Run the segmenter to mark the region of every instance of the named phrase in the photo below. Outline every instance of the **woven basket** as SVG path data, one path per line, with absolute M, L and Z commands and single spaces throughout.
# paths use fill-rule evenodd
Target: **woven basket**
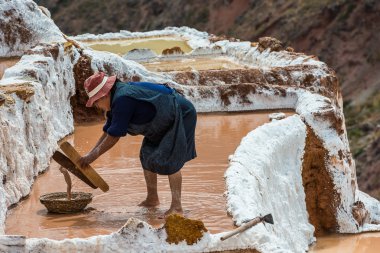
M 73 213 L 82 211 L 92 200 L 92 194 L 83 192 L 72 192 L 71 201 L 67 200 L 67 192 L 54 192 L 56 193 L 51 193 L 40 196 L 40 202 L 46 207 L 49 212 L 58 213 Z

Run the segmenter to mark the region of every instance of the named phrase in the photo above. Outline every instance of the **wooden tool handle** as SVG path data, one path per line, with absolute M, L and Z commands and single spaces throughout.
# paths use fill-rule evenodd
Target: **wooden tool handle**
M 239 233 L 243 232 L 253 226 L 261 222 L 262 221 L 261 217 L 258 217 L 246 223 L 232 231 L 221 237 L 220 239 L 223 241 Z
M 81 158 L 80 154 L 77 152 L 71 144 L 67 142 L 63 142 L 60 147 L 62 150 L 70 159 L 80 170 L 93 184 L 97 186 L 104 192 L 108 191 L 109 190 L 109 186 L 94 169 L 89 165 L 88 165 L 84 168 L 81 167 L 79 163 L 79 159 Z

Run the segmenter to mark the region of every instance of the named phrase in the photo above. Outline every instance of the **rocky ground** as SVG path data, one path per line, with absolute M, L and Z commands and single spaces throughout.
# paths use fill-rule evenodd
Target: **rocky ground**
M 102 1 L 86 0 L 69 1 L 65 0 L 34 0 L 39 4 L 48 8 L 58 26 L 67 34 L 74 35 L 85 33 L 94 33 L 115 32 L 120 30 L 141 31 L 160 29 L 169 26 L 187 26 L 218 35 L 225 35 L 245 40 L 256 41 L 263 36 L 274 36 L 298 51 L 318 56 L 337 72 L 341 85 L 345 106 L 345 113 L 352 152 L 356 158 L 359 186 L 363 190 L 380 199 L 380 82 L 380 48 L 377 44 L 380 39 L 380 2 L 373 0 L 323 0 L 319 1 L 313 0 L 304 1 L 292 0 L 214 0 L 210 1 L 196 0 L 187 1 L 183 0 L 171 1 L 160 0 L 146 1 L 128 0 L 121 3 L 117 0 Z

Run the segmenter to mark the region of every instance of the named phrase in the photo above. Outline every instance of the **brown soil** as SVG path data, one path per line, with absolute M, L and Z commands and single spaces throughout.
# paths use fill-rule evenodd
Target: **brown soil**
M 6 95 L 12 94 L 16 94 L 19 98 L 27 102 L 31 99 L 30 98 L 34 95 L 34 88 L 32 84 L 28 83 L 24 83 L 20 84 L 13 84 L 4 86 L 0 86 L 0 92 Z M 13 100 L 9 97 L 3 96 L 2 101 L 4 102 L 0 102 L 0 106 L 2 104 L 8 100 L 11 104 Z
M 177 244 L 182 241 L 185 240 L 188 245 L 191 245 L 198 242 L 203 236 L 203 233 L 209 231 L 205 227 L 202 221 L 198 220 L 194 220 L 186 218 L 177 214 L 173 214 L 168 216 L 165 223 L 164 227 L 167 233 L 167 243 L 173 243 Z
M 239 16 L 243 15 L 247 8 L 249 8 L 250 2 L 249 0 L 230 0 L 226 1 L 222 1 L 225 3 L 214 1 L 211 3 L 209 3 L 209 17 L 206 29 L 207 30 L 211 31 L 216 34 L 227 34 L 230 28 L 236 21 Z M 200 7 L 199 9 L 200 13 L 202 10 Z
M 297 80 L 300 84 L 299 86 L 292 77 L 292 73 L 310 72 L 318 67 L 314 66 L 306 65 L 299 66 L 279 67 L 273 68 L 264 72 L 259 69 L 243 69 L 201 70 L 196 73 L 192 71 L 172 72 L 174 80 L 179 83 L 185 85 L 195 85 L 208 86 L 216 83 L 235 84 L 250 83 L 259 84 L 264 87 L 269 86 L 301 87 L 315 93 L 317 89 L 319 94 L 321 94 L 330 98 L 335 102 L 339 93 L 339 84 L 333 72 L 321 79 L 311 74 L 304 74 L 303 77 Z
M 246 97 L 250 94 L 254 94 L 256 91 L 256 85 L 248 84 L 236 84 L 238 85 L 220 86 L 218 88 L 219 93 L 220 91 L 220 97 L 225 106 L 227 106 L 231 104 L 230 99 L 230 97 L 238 96 L 242 102 L 242 103 L 247 104 L 251 104 L 252 102 Z
M 259 38 L 258 48 L 260 52 L 264 51 L 264 50 L 269 48 L 272 51 L 279 51 L 284 49 L 283 44 L 282 42 L 274 38 L 270 37 L 261 37 L 263 38 Z
M 0 31 L 2 31 L 5 40 L 0 42 L 8 46 L 12 49 L 15 45 L 17 41 L 25 44 L 31 41 L 33 37 L 33 35 L 26 24 L 25 25 L 24 19 L 17 10 L 13 9 L 9 9 L 4 11 L 0 14 L 3 18 L 4 21 L 0 22 Z
M 73 109 L 74 121 L 77 123 L 94 122 L 103 120 L 104 116 L 102 112 L 94 107 L 88 108 L 86 105 L 88 98 L 87 94 L 84 89 L 84 81 L 94 73 L 91 67 L 91 58 L 83 53 L 73 68 L 75 83 L 76 91 L 76 95 L 71 98 L 71 105 Z M 140 76 L 136 74 L 132 76 L 124 75 L 119 79 L 126 82 L 131 81 L 137 82 L 141 80 Z M 110 64 L 106 62 L 103 65 L 104 72 L 108 75 L 115 75 L 115 71 L 114 67 Z
M 352 210 L 352 214 L 359 226 L 361 226 L 365 223 L 370 223 L 370 215 L 363 202 L 361 201 L 356 201 L 353 205 Z
M 343 120 L 342 116 L 336 113 L 333 107 L 332 106 L 327 110 L 316 112 L 314 112 L 313 115 L 317 118 L 322 118 L 322 119 L 331 123 L 331 127 L 335 130 L 336 130 L 339 135 L 343 134 L 344 133 L 344 129 Z M 340 159 L 344 158 L 343 157 L 343 155 L 341 152 L 340 154 Z M 326 109 L 328 108 L 323 108 Z
M 180 47 L 174 47 L 172 48 L 163 50 L 162 53 L 162 55 L 166 55 L 181 54 L 181 55 L 184 54 L 184 53 Z
M 315 235 L 320 236 L 324 234 L 337 232 L 338 228 L 338 224 L 336 218 L 336 212 L 339 201 L 339 195 L 334 188 L 332 177 L 327 170 L 325 163 L 328 158 L 327 151 L 323 146 L 323 144 L 320 139 L 316 136 L 312 129 L 308 125 L 307 130 L 307 134 L 305 152 L 303 160 L 302 178 L 306 197 L 306 204 L 310 222 L 315 228 Z
M 102 117 L 102 113 L 95 108 L 87 108 L 86 105 L 88 97 L 84 89 L 84 81 L 94 73 L 91 67 L 91 60 L 89 56 L 82 55 L 74 66 L 73 70 L 74 74 L 75 83 L 76 91 L 76 95 L 71 98 L 71 105 L 73 109 L 74 121 L 77 122 L 84 122 L 99 121 Z

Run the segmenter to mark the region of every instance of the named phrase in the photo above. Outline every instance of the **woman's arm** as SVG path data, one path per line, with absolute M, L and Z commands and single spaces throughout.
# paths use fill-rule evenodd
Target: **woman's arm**
M 111 148 L 117 143 L 120 138 L 121 137 L 114 137 L 105 133 L 103 135 L 94 148 L 87 154 L 80 159 L 79 162 L 82 168 L 96 160 L 96 159 L 107 151 Z
M 93 149 L 97 148 L 103 141 L 106 137 L 107 135 L 106 131 L 105 133 L 104 131 L 101 137 L 100 137 Z

